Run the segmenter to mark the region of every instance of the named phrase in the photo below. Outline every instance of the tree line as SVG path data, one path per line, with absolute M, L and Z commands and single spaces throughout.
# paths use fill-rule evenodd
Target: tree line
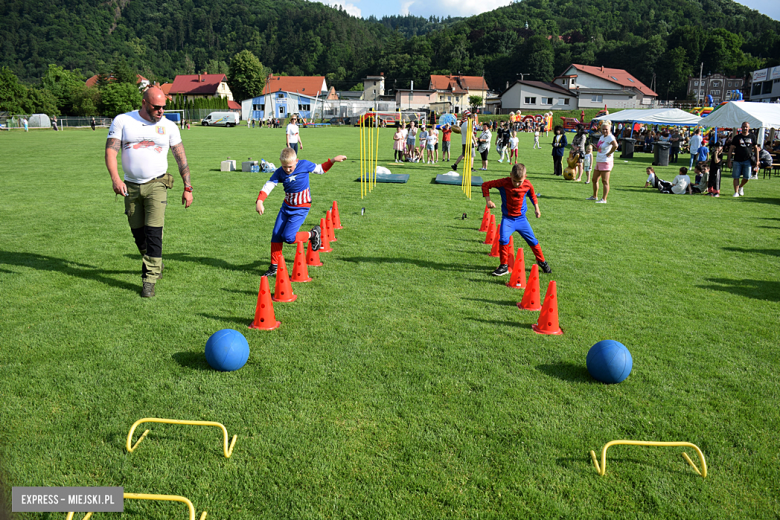
M 572 63 L 625 69 L 649 86 L 655 77 L 656 90 L 661 97 L 686 98 L 687 76 L 697 74 L 703 62 L 705 72 L 741 76 L 753 70 L 780 64 L 780 23 L 729 0 L 525 0 L 476 16 L 465 18 L 382 17 L 363 20 L 319 3 L 302 0 L 171 0 L 161 3 L 150 0 L 6 0 L 0 3 L 0 68 L 0 102 L 14 98 L 21 103 L 76 114 L 113 111 L 127 102 L 129 81 L 112 81 L 89 91 L 74 84 L 95 73 L 107 78 L 131 71 L 158 82 L 172 81 L 175 75 L 202 72 L 228 74 L 228 82 L 237 100 L 259 94 L 266 74 L 321 75 L 338 90 L 354 89 L 366 75 L 384 72 L 387 89 L 409 88 L 410 83 L 426 88 L 431 74 L 484 75 L 490 88 L 500 91 L 524 74 L 527 79 L 549 81 Z

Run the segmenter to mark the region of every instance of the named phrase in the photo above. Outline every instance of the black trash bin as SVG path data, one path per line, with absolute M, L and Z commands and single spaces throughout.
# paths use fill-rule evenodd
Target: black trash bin
M 663 141 L 659 141 L 654 143 L 654 157 L 653 166 L 669 166 L 669 161 L 670 155 L 671 143 Z
M 621 139 L 623 145 L 622 150 L 621 158 L 633 158 L 635 147 L 636 139 L 630 138 Z

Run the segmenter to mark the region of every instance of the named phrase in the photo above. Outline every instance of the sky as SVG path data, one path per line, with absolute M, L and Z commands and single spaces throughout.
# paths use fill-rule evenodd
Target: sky
M 511 0 L 321 0 L 321 2 L 333 6 L 338 5 L 354 16 L 365 18 L 373 15 L 379 18 L 383 16 L 412 14 L 417 16 L 428 17 L 432 15 L 441 16 L 470 16 L 511 4 Z M 780 20 L 780 0 L 736 0 L 740 3 L 758 11 L 776 20 Z

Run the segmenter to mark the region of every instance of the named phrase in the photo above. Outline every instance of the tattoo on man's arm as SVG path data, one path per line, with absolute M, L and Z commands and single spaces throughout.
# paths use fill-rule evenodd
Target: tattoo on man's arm
M 190 185 L 190 172 L 185 153 L 184 147 L 181 143 L 170 148 L 178 165 L 180 174 L 186 187 Z
M 120 140 L 113 138 L 108 138 L 106 144 L 106 150 L 110 149 L 119 152 L 121 149 L 121 144 Z

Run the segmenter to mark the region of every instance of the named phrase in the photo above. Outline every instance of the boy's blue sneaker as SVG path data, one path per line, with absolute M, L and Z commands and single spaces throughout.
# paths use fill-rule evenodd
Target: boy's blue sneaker
M 277 264 L 270 264 L 269 269 L 261 276 L 270 277 L 275 277 L 277 273 Z
M 319 225 L 317 225 L 310 230 L 310 239 L 311 247 L 312 251 L 318 251 L 322 246 L 321 233 L 321 229 Z

